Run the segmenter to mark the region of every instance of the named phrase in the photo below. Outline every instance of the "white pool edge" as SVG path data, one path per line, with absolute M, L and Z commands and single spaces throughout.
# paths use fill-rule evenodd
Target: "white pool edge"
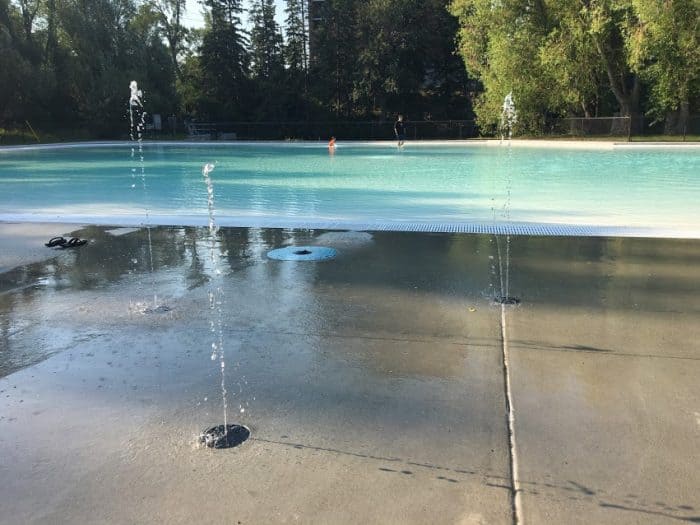
M 605 141 L 547 140 L 514 139 L 510 141 L 503 141 L 496 139 L 470 139 L 468 140 L 428 140 L 406 141 L 405 149 L 409 150 L 413 147 L 502 147 L 553 149 L 604 150 L 631 149 L 700 149 L 700 142 L 627 142 Z M 142 144 L 147 147 L 152 145 L 161 146 L 212 147 L 242 147 L 259 145 L 296 148 L 327 148 L 326 141 L 153 141 L 145 140 Z M 116 147 L 134 147 L 135 143 L 131 141 L 86 141 L 49 144 L 6 146 L 0 146 L 0 151 L 20 151 L 53 149 Z M 381 141 L 338 141 L 336 148 L 341 151 L 344 146 L 357 146 L 391 148 L 396 148 L 395 140 L 383 140 Z

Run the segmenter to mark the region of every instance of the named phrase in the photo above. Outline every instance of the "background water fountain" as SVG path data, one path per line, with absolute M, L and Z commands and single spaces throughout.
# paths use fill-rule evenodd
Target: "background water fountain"
M 513 128 L 517 121 L 517 113 L 513 99 L 512 91 L 505 96 L 502 111 L 500 123 L 501 139 L 502 141 L 506 136 L 510 142 L 511 141 Z
M 145 120 L 146 114 L 142 100 L 143 94 L 136 81 L 132 80 L 129 85 L 130 93 L 129 103 L 130 137 L 132 143 L 131 158 L 135 159 L 137 149 L 139 158 L 138 164 L 145 211 L 145 225 L 147 232 L 148 242 L 149 270 L 151 278 L 153 301 L 152 306 L 137 303 L 136 309 L 142 313 L 162 313 L 171 310 L 165 304 L 158 304 L 157 291 L 155 281 L 151 230 L 150 223 L 150 215 L 143 147 L 143 134 L 145 127 Z M 137 168 L 132 167 L 132 189 L 136 188 Z
M 212 277 L 210 289 L 208 293 L 210 316 L 210 329 L 213 339 L 211 346 L 211 361 L 218 361 L 221 374 L 221 389 L 223 409 L 223 424 L 212 427 L 203 432 L 199 439 L 201 443 L 211 448 L 230 448 L 238 445 L 249 437 L 250 431 L 244 426 L 228 423 L 228 404 L 226 382 L 226 368 L 223 331 L 223 314 L 222 310 L 224 299 L 223 289 L 220 281 L 221 275 L 219 250 L 217 248 L 218 228 L 215 221 L 215 213 L 214 190 L 211 173 L 215 168 L 214 164 L 206 163 L 202 169 L 202 174 L 207 187 L 208 225 L 210 257 L 212 268 Z M 242 414 L 245 410 L 241 404 L 240 411 Z

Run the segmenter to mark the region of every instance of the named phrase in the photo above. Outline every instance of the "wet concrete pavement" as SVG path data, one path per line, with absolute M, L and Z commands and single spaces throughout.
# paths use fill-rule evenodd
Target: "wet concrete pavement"
M 506 329 L 514 415 L 515 473 L 512 469 L 505 395 L 501 309 L 490 300 L 500 285 L 495 238 L 489 236 L 403 233 L 357 233 L 222 228 L 217 246 L 225 264 L 220 278 L 211 269 L 207 231 L 194 228 L 153 228 L 153 273 L 145 230 L 106 233 L 105 228 L 89 227 L 78 232 L 92 242 L 80 249 L 48 252 L 49 257 L 0 272 L 0 439 L 0 523 L 359 523 L 639 523 L 692 522 L 700 517 L 700 475 L 695 457 L 700 435 L 700 352 L 699 333 L 700 243 L 682 240 L 518 238 L 511 240 L 510 292 L 523 300 L 519 307 L 506 307 Z M 251 427 L 251 439 L 236 449 L 214 451 L 197 446 L 198 432 L 223 421 L 220 368 L 211 358 L 209 290 L 221 286 L 229 419 Z M 268 250 L 291 244 L 334 246 L 339 258 L 321 263 L 272 261 L 265 257 Z M 142 314 L 155 293 L 171 309 L 164 313 Z M 513 512 L 513 476 L 521 487 L 517 512 Z

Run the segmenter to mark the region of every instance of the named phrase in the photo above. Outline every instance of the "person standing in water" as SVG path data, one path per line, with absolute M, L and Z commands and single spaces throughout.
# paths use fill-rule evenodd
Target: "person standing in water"
M 405 139 L 405 125 L 403 121 L 403 116 L 398 114 L 397 120 L 394 126 L 395 135 L 397 139 L 399 148 L 403 147 Z

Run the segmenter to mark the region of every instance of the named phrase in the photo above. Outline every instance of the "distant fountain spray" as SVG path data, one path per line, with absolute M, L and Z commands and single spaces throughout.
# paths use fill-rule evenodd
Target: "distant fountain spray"
M 218 228 L 215 221 L 214 188 L 210 173 L 215 169 L 215 165 L 207 163 L 202 167 L 202 174 L 207 187 L 208 223 L 210 246 L 210 256 L 213 275 L 212 284 L 208 293 L 209 307 L 211 312 L 210 323 L 210 329 L 214 340 L 211 345 L 211 361 L 218 361 L 221 373 L 221 388 L 223 407 L 223 425 L 219 425 L 206 430 L 200 437 L 200 442 L 211 448 L 230 448 L 238 445 L 249 437 L 250 431 L 244 426 L 233 424 L 228 424 L 228 409 L 225 366 L 225 357 L 223 331 L 223 315 L 222 308 L 224 296 L 220 281 L 221 275 L 217 245 Z
M 131 153 L 131 158 L 135 159 L 137 150 L 138 150 L 140 178 L 144 201 L 145 215 L 145 226 L 147 231 L 148 241 L 149 267 L 151 279 L 153 298 L 153 306 L 143 305 L 138 305 L 137 309 L 143 313 L 162 313 L 170 310 L 168 306 L 158 304 L 158 299 L 156 289 L 153 258 L 152 240 L 150 222 L 150 211 L 148 207 L 148 192 L 144 159 L 143 144 L 143 134 L 145 127 L 145 120 L 146 114 L 142 100 L 143 94 L 135 80 L 129 83 L 130 95 L 129 102 L 130 136 L 132 144 Z M 132 188 L 136 188 L 137 167 L 132 167 Z
M 514 126 L 517 122 L 517 113 L 513 99 L 512 91 L 505 96 L 502 108 L 501 118 L 500 122 L 501 140 L 502 142 L 506 137 L 510 141 L 512 137 L 512 133 Z

